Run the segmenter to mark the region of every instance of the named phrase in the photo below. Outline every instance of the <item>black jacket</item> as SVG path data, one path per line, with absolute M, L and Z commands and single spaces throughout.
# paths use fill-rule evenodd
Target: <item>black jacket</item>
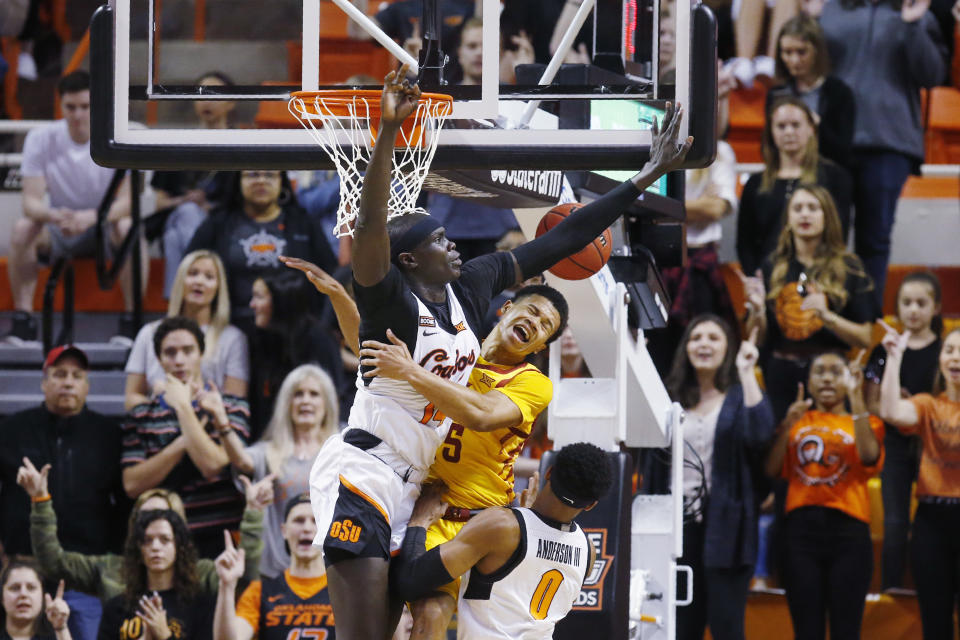
M 742 387 L 737 383 L 729 388 L 719 414 L 715 434 L 710 489 L 704 512 L 705 536 L 703 554 L 704 566 L 712 568 L 737 568 L 753 565 L 756 560 L 758 541 L 757 521 L 759 516 L 759 502 L 765 497 L 766 481 L 763 475 L 762 461 L 774 433 L 774 419 L 770 403 L 765 395 L 758 405 L 748 408 L 744 405 Z M 644 493 L 667 493 L 670 487 L 670 464 L 663 462 L 670 459 L 662 455 L 645 455 L 642 465 Z
M 121 430 L 118 424 L 104 416 L 86 408 L 75 416 L 62 419 L 41 406 L 14 414 L 0 424 L 0 538 L 7 554 L 32 555 L 29 533 L 30 497 L 16 482 L 17 471 L 26 455 L 37 469 L 50 462 L 49 491 L 53 498 L 58 522 L 58 536 L 64 549 L 87 554 L 118 552 L 125 532 L 125 512 L 129 504 L 122 489 L 120 458 L 121 450 Z

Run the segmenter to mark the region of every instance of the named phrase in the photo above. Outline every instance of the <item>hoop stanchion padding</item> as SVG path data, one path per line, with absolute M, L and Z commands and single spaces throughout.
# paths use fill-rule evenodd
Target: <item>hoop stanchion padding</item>
M 340 200 L 336 230 L 337 236 L 352 235 L 353 225 L 358 209 L 364 171 L 371 158 L 381 117 L 381 90 L 326 90 L 292 93 L 287 107 L 334 162 L 340 179 Z M 388 206 L 388 219 L 416 211 L 416 202 L 436 149 L 443 122 L 452 112 L 453 98 L 449 95 L 425 93 L 420 95 L 415 111 L 403 123 L 397 136 Z

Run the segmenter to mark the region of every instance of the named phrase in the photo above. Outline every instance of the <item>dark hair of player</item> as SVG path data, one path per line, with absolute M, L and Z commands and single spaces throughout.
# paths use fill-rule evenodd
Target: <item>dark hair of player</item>
M 613 475 L 607 454 L 597 446 L 587 443 L 574 443 L 561 448 L 556 456 L 551 473 L 551 487 L 555 495 L 568 506 L 583 508 L 604 497 L 613 483 Z

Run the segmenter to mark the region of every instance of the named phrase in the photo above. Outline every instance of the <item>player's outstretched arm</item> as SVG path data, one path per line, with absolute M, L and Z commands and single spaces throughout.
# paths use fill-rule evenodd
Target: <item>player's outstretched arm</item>
M 382 280 L 390 268 L 390 249 L 386 226 L 395 138 L 402 123 L 415 109 L 420 93 L 420 89 L 406 78 L 408 68 L 405 64 L 399 71 L 392 71 L 386 76 L 381 100 L 381 121 L 376 143 L 363 182 L 354 232 L 353 260 L 354 280 L 362 286 L 373 286 Z
M 513 553 L 520 541 L 520 525 L 510 509 L 488 508 L 470 520 L 454 539 L 425 552 L 426 528 L 440 517 L 446 508 L 439 496 L 446 487 L 434 488 L 426 486 L 411 516 L 400 553 L 394 560 L 396 565 L 391 572 L 392 585 L 398 595 L 407 601 L 414 601 L 425 597 L 441 586 L 464 574 L 471 568 L 487 560 L 494 562 L 495 566 L 486 573 L 503 565 Z
M 689 137 L 682 143 L 678 142 L 679 126 L 683 116 L 682 106 L 668 103 L 660 126 L 655 121 L 652 127 L 653 138 L 649 160 L 637 174 L 599 199 L 576 210 L 545 234 L 513 250 L 520 272 L 518 282 L 548 269 L 561 260 L 579 251 L 611 225 L 640 194 L 645 189 L 666 173 L 680 168 L 693 142 L 693 138 Z
M 412 358 L 406 345 L 388 329 L 387 336 L 392 344 L 371 340 L 363 341 L 360 352 L 361 364 L 373 368 L 364 373 L 364 377 L 380 376 L 407 382 L 418 392 L 436 406 L 437 410 L 467 428 L 478 431 L 486 431 L 517 426 L 523 422 L 523 414 L 515 402 L 499 391 L 482 393 L 442 378 L 418 365 Z
M 321 293 L 327 296 L 330 300 L 342 335 L 347 346 L 355 355 L 359 356 L 359 334 L 360 316 L 356 304 L 341 284 L 334 278 L 316 265 L 305 260 L 280 255 L 279 260 L 286 266 L 303 272 L 311 284 Z

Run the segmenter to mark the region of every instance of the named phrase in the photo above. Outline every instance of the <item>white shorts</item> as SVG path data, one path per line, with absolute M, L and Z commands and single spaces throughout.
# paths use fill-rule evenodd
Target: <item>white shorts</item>
M 420 493 L 420 483 L 404 481 L 391 466 L 371 454 L 343 441 L 339 433 L 327 440 L 316 457 L 310 475 L 310 491 L 311 503 L 318 529 L 314 544 L 322 547 L 327 536 L 331 534 L 333 519 L 342 486 L 374 506 L 389 526 L 391 540 L 382 542 L 391 554 L 400 548 L 414 504 Z

